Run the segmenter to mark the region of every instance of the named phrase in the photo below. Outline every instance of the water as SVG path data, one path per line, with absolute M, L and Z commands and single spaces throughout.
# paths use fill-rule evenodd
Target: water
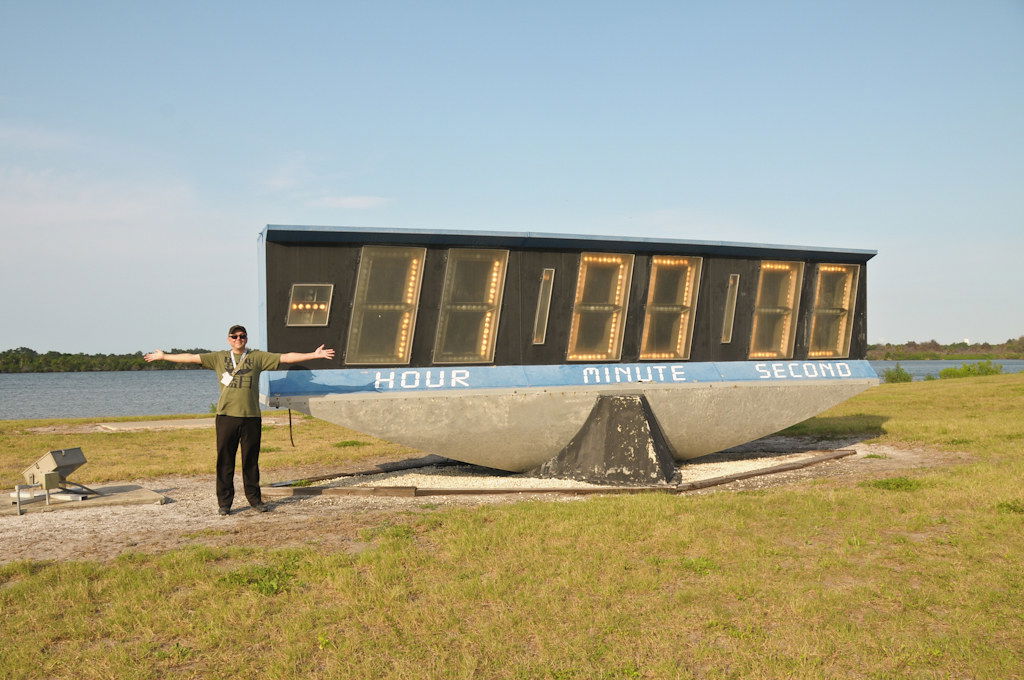
M 155 370 L 143 371 L 0 374 L 0 419 L 65 418 L 209 413 L 211 403 L 218 401 L 219 385 L 213 372 L 206 370 Z
M 204 370 L 158 370 L 154 371 L 0 374 L 0 419 L 25 419 L 128 416 L 209 413 L 210 404 L 218 399 L 219 384 L 212 372 Z M 942 368 L 960 366 L 964 361 L 923 360 L 898 362 L 917 380 L 923 380 L 927 374 L 937 375 Z M 1024 360 L 996 360 L 1006 373 L 1024 372 Z M 895 366 L 896 361 L 871 361 L 877 374 Z
M 912 376 L 915 381 L 924 380 L 927 375 L 931 375 L 937 378 L 940 370 L 947 368 L 958 368 L 965 363 L 977 363 L 979 360 L 920 360 L 902 361 L 870 361 L 870 363 L 880 378 L 884 371 L 895 367 L 897 363 Z M 1013 373 L 1024 372 L 1024 360 L 993 360 L 992 363 L 1002 365 L 1004 373 Z

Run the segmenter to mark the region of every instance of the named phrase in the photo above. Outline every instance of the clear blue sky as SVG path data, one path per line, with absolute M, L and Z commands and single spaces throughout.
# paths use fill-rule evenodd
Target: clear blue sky
M 793 2 L 411 2 L 169 3 L 0 1 L 0 347 L 96 353 L 222 345 L 227 324 L 257 325 L 256 235 L 267 223 L 519 230 L 722 240 L 877 249 L 869 267 L 869 341 L 1001 341 L 1024 334 L 1024 5 L 1021 0 Z

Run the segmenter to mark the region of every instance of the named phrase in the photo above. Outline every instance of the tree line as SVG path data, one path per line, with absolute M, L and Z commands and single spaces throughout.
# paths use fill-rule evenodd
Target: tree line
M 999 344 L 958 342 L 944 345 L 934 340 L 923 342 L 911 341 L 900 344 L 878 344 L 868 345 L 867 360 L 917 360 L 940 359 L 954 360 L 965 359 L 987 360 L 996 359 L 1024 359 L 1024 335 Z
M 74 354 L 51 351 L 44 353 L 39 353 L 29 348 L 21 347 L 0 352 L 0 373 L 68 372 L 103 371 L 174 370 L 189 370 L 201 368 L 198 364 L 180 364 L 160 361 L 148 363 L 144 360 L 142 351 L 129 354 Z M 210 351 L 202 348 L 183 349 L 173 348 L 168 353 L 204 353 Z

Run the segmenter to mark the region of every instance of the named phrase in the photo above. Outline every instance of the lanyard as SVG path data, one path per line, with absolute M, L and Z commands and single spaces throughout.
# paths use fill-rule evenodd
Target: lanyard
M 229 350 L 229 355 L 231 359 L 233 367 L 233 374 L 237 371 L 239 367 L 243 364 L 246 357 L 249 352 L 248 349 L 244 352 L 236 364 L 235 356 L 233 352 Z

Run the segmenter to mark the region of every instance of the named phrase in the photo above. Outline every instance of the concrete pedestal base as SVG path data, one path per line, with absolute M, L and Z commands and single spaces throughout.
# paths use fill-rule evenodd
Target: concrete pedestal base
M 618 485 L 625 484 L 651 485 L 669 483 L 674 473 L 674 455 L 644 395 L 605 395 L 598 397 L 582 428 L 558 454 L 530 472 L 536 476 L 571 479 L 593 483 Z

